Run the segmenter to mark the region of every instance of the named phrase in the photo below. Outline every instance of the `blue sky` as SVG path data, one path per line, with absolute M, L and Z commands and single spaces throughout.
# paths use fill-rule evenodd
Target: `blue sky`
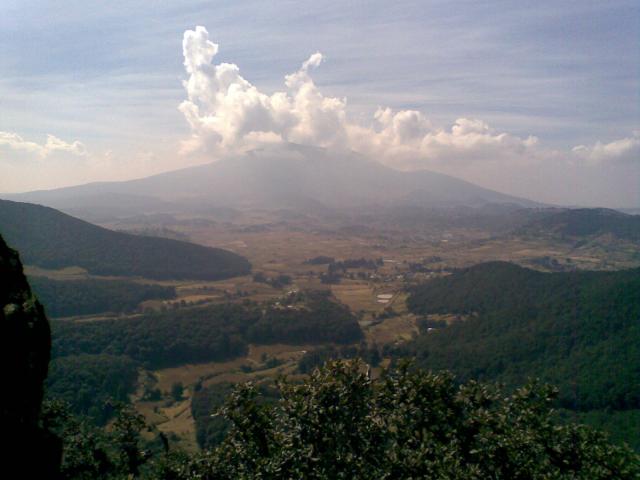
M 0 167 L 10 173 L 0 180 L 0 192 L 53 187 L 101 179 L 125 179 L 215 159 L 220 150 L 181 154 L 181 143 L 194 133 L 177 106 L 188 97 L 181 82 L 189 78 L 183 66 L 183 33 L 199 24 L 207 28 L 209 40 L 220 45 L 214 63 L 237 63 L 242 76 L 267 95 L 283 89 L 283 75 L 295 72 L 314 51 L 322 52 L 324 62 L 312 72 L 314 85 L 328 98 L 346 99 L 349 121 L 369 126 L 378 107 L 420 111 L 435 129 L 450 130 L 458 118 L 483 120 L 496 134 L 503 132 L 517 139 L 537 137 L 536 160 L 544 165 L 515 165 L 513 173 L 496 179 L 495 168 L 483 164 L 479 154 L 470 161 L 444 165 L 440 159 L 425 160 L 424 167 L 443 171 L 501 190 L 557 202 L 640 206 L 637 132 L 640 128 L 640 8 L 637 1 L 516 1 L 324 2 L 166 2 L 4 1 L 0 7 L 0 132 L 19 136 L 21 141 L 44 145 L 49 134 L 68 145 L 81 141 L 83 154 L 69 147 L 39 150 L 0 144 Z M 557 172 L 562 178 L 550 181 L 523 181 L 522 176 L 536 177 L 531 172 Z M 595 154 L 597 142 L 605 146 L 624 139 L 601 155 Z M 577 146 L 586 146 L 583 165 L 572 151 Z M 579 186 L 574 196 L 567 194 L 567 181 Z M 512 170 L 507 162 L 498 171 Z

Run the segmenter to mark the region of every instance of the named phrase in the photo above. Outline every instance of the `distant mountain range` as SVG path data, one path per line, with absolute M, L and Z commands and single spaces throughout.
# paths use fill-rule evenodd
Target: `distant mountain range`
M 126 276 L 138 276 L 153 279 L 189 279 L 216 280 L 250 273 L 251 266 L 246 258 L 231 252 L 171 239 L 133 235 L 114 231 L 99 227 L 50 208 L 31 204 L 0 200 L 0 233 L 11 247 L 19 250 L 24 263 L 52 269 L 74 266 L 81 267 L 96 275 Z
M 311 211 L 359 207 L 384 206 L 452 207 L 459 206 L 477 207 L 489 204 L 513 204 L 522 207 L 540 206 L 532 201 L 499 193 L 447 175 L 426 171 L 403 172 L 385 166 L 352 152 L 337 152 L 314 147 L 289 144 L 283 146 L 266 148 L 223 159 L 214 163 L 170 172 L 132 181 L 95 183 L 59 189 L 3 196 L 8 199 L 42 204 L 68 211 L 79 208 L 129 214 L 169 211 L 192 211 L 216 207 L 278 209 L 284 208 Z
M 633 241 L 640 241 L 640 217 L 606 209 L 573 209 L 552 207 L 490 190 L 450 176 L 425 170 L 408 172 L 395 170 L 355 153 L 291 144 L 285 144 L 227 157 L 213 163 L 169 172 L 131 181 L 94 183 L 52 190 L 5 195 L 6 199 L 46 205 L 92 222 L 118 224 L 135 222 L 163 225 L 170 221 L 232 221 L 244 212 L 257 210 L 272 211 L 280 221 L 329 219 L 345 226 L 360 224 L 378 228 L 469 228 L 490 231 L 493 235 L 514 234 L 531 237 L 549 236 L 568 238 L 595 237 L 609 233 L 618 238 Z M 199 218 L 176 220 L 175 214 L 195 215 Z

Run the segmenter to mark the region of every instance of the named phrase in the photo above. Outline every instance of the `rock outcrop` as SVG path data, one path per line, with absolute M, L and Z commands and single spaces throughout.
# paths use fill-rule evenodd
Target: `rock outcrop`
M 0 235 L 0 357 L 1 378 L 4 386 L 0 401 L 0 420 L 2 427 L 4 447 L 0 448 L 0 456 L 5 473 L 16 472 L 19 478 L 54 478 L 60 455 L 60 441 L 39 426 L 39 416 L 43 398 L 43 383 L 47 375 L 51 349 L 50 327 L 42 306 L 33 295 L 23 271 L 18 252 L 8 247 Z

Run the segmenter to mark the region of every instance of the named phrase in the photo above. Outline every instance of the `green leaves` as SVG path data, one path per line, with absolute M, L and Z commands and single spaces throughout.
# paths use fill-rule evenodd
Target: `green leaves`
M 422 367 L 434 370 L 450 370 L 462 381 L 473 379 L 504 382 L 510 389 L 522 384 L 532 375 L 560 387 L 556 405 L 565 409 L 590 414 L 582 417 L 586 420 L 599 413 L 610 418 L 599 424 L 636 448 L 640 449 L 640 428 L 633 431 L 615 426 L 614 417 L 640 408 L 640 297 L 640 269 L 612 271 L 580 271 L 557 273 L 543 273 L 502 262 L 487 262 L 414 287 L 408 302 L 411 311 L 424 315 L 439 313 L 470 314 L 465 321 L 456 322 L 436 332 L 421 335 L 414 341 L 403 347 L 405 354 L 415 356 Z
M 177 480 L 207 479 L 412 479 L 423 478 L 477 480 L 484 479 L 627 479 L 640 477 L 640 458 L 627 449 L 611 445 L 602 434 L 580 425 L 555 425 L 550 406 L 556 393 L 554 388 L 533 382 L 506 396 L 498 386 L 472 382 L 459 386 L 450 374 L 434 374 L 405 363 L 373 380 L 365 364 L 355 360 L 347 362 L 330 362 L 299 384 L 281 379 L 278 384 L 280 399 L 276 402 L 265 400 L 256 386 L 249 383 L 238 387 L 229 397 L 219 412 L 232 424 L 227 436 L 219 446 L 197 454 L 169 451 L 150 459 L 140 448 L 141 417 L 128 409 L 123 409 L 110 430 L 99 435 L 62 415 L 62 423 L 72 427 L 63 438 L 77 448 L 65 462 L 74 468 L 66 478 L 140 478 Z
M 556 394 L 555 388 L 533 382 L 505 397 L 497 386 L 472 382 L 458 387 L 450 374 L 432 374 L 405 364 L 375 380 L 370 379 L 365 365 L 357 361 L 329 363 L 301 383 L 281 382 L 278 386 L 281 396 L 279 403 L 264 404 L 253 384 L 242 386 L 232 394 L 221 412 L 234 423 L 231 431 L 220 447 L 200 458 L 198 465 L 207 465 L 203 478 L 299 478 L 322 479 L 447 478 L 475 479 L 494 478 L 516 479 L 521 478 L 625 478 L 640 473 L 640 459 L 628 450 L 610 445 L 602 435 L 582 426 L 557 426 L 552 421 L 551 404 Z

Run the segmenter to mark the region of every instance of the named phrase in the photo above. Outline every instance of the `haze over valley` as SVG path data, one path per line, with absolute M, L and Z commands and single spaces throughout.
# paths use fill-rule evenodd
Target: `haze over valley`
M 66 14 L 50 5 L 9 7 L 34 31 L 28 40 L 7 17 L 0 20 L 8 33 L 0 137 L 0 319 L 6 332 L 1 350 L 11 390 L 0 409 L 14 446 L 1 457 L 33 478 L 206 478 L 634 478 L 640 474 L 640 123 L 637 96 L 639 57 L 631 54 L 627 39 L 637 36 L 640 13 L 633 2 L 520 5 L 433 2 L 374 5 L 333 2 L 254 4 L 160 6 L 136 1 L 126 7 L 77 5 Z

